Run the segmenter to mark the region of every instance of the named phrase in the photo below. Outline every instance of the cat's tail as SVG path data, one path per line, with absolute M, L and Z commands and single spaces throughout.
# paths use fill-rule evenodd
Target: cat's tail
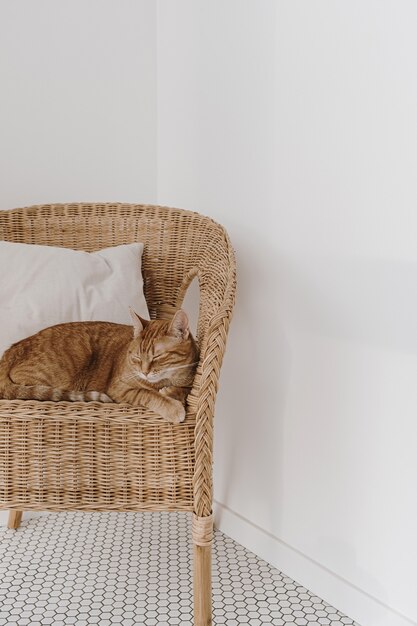
M 40 385 L 21 385 L 12 383 L 8 385 L 4 385 L 3 389 L 0 388 L 0 398 L 8 399 L 50 401 L 57 402 L 61 401 L 80 402 L 100 402 L 107 403 L 112 402 L 111 398 L 102 392 L 96 391 L 82 391 L 66 390 Z

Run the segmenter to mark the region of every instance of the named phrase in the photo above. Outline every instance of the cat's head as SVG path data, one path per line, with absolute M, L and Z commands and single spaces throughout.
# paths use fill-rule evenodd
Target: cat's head
M 176 312 L 172 320 L 144 320 L 130 308 L 133 325 L 133 338 L 129 346 L 127 356 L 129 368 L 133 375 L 139 380 L 158 386 L 167 386 L 168 382 L 174 386 L 186 386 L 191 385 L 197 364 L 198 358 L 198 350 L 190 331 L 188 318 L 185 312 L 181 309 Z

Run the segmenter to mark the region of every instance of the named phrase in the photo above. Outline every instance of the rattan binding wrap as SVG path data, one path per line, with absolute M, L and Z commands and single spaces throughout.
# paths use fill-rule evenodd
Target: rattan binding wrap
M 212 501 L 212 462 L 213 414 L 220 370 L 235 297 L 235 263 L 233 251 L 227 234 L 221 226 L 210 219 L 193 212 L 156 206 L 119 204 L 68 204 L 37 206 L 0 212 L 0 240 L 65 247 L 90 251 L 136 241 L 144 242 L 143 270 L 145 294 L 151 317 L 169 317 L 180 305 L 191 280 L 197 275 L 200 291 L 200 308 L 197 337 L 202 352 L 193 388 L 188 400 L 187 415 L 184 423 L 172 426 L 150 411 L 125 405 L 0 400 L 0 508 L 23 510 L 188 510 L 200 517 L 210 516 Z
M 204 517 L 199 517 L 193 513 L 192 528 L 192 534 L 194 546 L 195 545 L 203 547 L 207 547 L 211 545 L 213 538 L 213 516 L 209 515 Z

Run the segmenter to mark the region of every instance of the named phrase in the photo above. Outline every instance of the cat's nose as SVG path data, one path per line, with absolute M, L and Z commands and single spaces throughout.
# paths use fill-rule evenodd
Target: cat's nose
M 142 371 L 144 375 L 148 375 L 150 371 L 150 363 L 144 362 L 142 362 Z

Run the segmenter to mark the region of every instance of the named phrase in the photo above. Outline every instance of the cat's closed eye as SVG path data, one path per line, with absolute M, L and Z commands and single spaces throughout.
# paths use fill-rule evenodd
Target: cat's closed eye
M 137 356 L 133 356 L 132 359 L 133 361 L 137 362 L 141 362 L 141 357 Z

